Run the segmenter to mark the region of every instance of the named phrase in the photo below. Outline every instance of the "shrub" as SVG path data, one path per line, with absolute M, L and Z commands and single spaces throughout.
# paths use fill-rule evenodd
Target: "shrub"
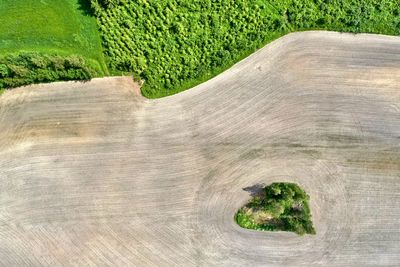
M 247 204 L 239 210 L 235 217 L 237 222 L 241 227 L 249 229 L 275 231 L 279 230 L 284 231 L 291 231 L 300 235 L 309 234 L 315 234 L 311 219 L 311 215 L 308 203 L 309 197 L 299 186 L 293 183 L 274 183 L 264 188 L 261 194 L 255 197 Z

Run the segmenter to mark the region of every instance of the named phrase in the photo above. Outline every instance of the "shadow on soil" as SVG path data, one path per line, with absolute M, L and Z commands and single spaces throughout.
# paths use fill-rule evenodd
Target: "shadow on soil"
M 265 186 L 265 185 L 260 183 L 247 187 L 243 188 L 243 190 L 249 193 L 251 197 L 255 197 L 260 195 L 260 193 L 261 195 Z

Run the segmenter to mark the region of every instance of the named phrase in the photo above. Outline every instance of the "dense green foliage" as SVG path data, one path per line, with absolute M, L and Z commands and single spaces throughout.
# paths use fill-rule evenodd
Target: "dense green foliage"
M 0 0 L 0 53 L 3 62 L 9 60 L 16 60 L 14 54 L 21 54 L 23 58 L 26 53 L 33 52 L 50 55 L 44 59 L 49 59 L 53 55 L 68 57 L 75 55 L 101 68 L 101 72 L 97 72 L 98 75 L 107 74 L 107 69 L 102 50 L 100 35 L 97 27 L 95 18 L 89 14 L 90 9 L 90 5 L 89 1 L 83 0 L 49 0 L 44 1 L 22 0 Z M 3 85 L 16 84 L 22 83 L 21 76 L 18 83 L 16 77 L 11 81 L 3 82 Z M 39 68 L 37 76 L 42 78 L 44 70 Z M 26 65 L 26 60 L 20 64 L 13 63 L 11 67 Z M 24 77 L 25 82 L 38 79 Z M 49 70 L 48 76 L 58 76 L 51 73 L 55 69 Z M 31 73 L 35 71 L 30 65 L 28 68 Z M 82 74 L 69 75 L 67 77 L 74 76 L 81 77 Z M 59 73 L 60 78 L 66 76 Z M 10 59 L 4 57 L 10 54 Z M 47 77 L 46 80 L 54 80 Z
M 35 53 L 24 53 L 22 54 L 9 54 L 5 56 L 0 56 L 0 89 L 20 86 L 34 83 L 67 80 L 88 80 L 96 76 L 101 76 L 102 74 L 100 67 L 96 61 L 91 62 L 87 61 L 81 56 L 64 56 Z
M 338 31 L 379 33 L 395 35 L 400 34 L 400 0 L 237 0 L 91 0 L 102 36 L 105 52 L 109 59 L 109 65 L 114 73 L 131 72 L 138 79 L 144 79 L 145 83 L 142 89 L 143 94 L 148 97 L 161 97 L 181 91 L 212 77 L 275 38 L 292 31 L 311 29 L 325 29 Z
M 275 231 L 279 230 L 286 231 L 291 231 L 301 235 L 308 233 L 309 234 L 315 234 L 311 219 L 311 215 L 308 203 L 309 197 L 299 186 L 293 183 L 274 183 L 264 188 L 264 189 L 261 193 L 255 197 L 247 204 L 239 210 L 235 217 L 238 224 L 242 227 L 249 229 Z
M 2 0 L 0 4 L 0 55 L 36 52 L 62 56 L 78 55 L 100 67 L 103 74 L 107 75 L 109 66 L 113 74 L 133 73 L 135 78 L 146 80 L 141 92 L 146 96 L 152 98 L 170 95 L 191 87 L 214 76 L 267 43 L 289 32 L 310 29 L 322 29 L 351 32 L 364 32 L 400 35 L 400 0 L 205 0 L 48 0 L 44 1 Z M 108 63 L 108 68 L 104 60 L 100 38 L 92 12 L 96 15 Z M 93 10 L 89 9 L 89 2 Z

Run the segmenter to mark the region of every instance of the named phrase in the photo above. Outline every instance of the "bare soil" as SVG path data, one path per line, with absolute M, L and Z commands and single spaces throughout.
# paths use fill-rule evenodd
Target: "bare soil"
M 106 265 L 129 266 L 370 266 L 395 265 L 400 262 L 400 106 L 400 38 L 365 34 L 356 35 L 327 32 L 303 32 L 287 35 L 268 45 L 212 80 L 177 95 L 157 100 L 148 100 L 135 93 L 135 84 L 127 77 L 96 79 L 87 83 L 59 83 L 26 87 L 6 92 L 0 98 L 0 266 L 83 266 Z M 234 214 L 252 196 L 245 189 L 258 184 L 269 184 L 276 181 L 296 182 L 310 195 L 310 206 L 317 234 L 302 237 L 286 232 L 259 232 L 242 229 L 234 222 Z

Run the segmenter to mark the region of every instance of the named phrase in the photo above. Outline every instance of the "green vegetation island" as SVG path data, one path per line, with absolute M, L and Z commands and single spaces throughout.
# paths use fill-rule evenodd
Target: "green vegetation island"
M 289 231 L 294 232 L 300 235 L 316 233 L 312 223 L 310 210 L 308 202 L 310 197 L 296 184 L 292 183 L 274 183 L 265 187 L 244 206 L 239 210 L 235 216 L 236 221 L 242 228 L 251 229 L 262 231 Z
M 181 92 L 215 76 L 271 41 L 290 32 L 309 30 L 327 30 L 357 33 L 361 32 L 400 35 L 400 6 L 398 0 L 377 1 L 373 0 L 255 0 L 112 0 L 53 0 L 41 1 L 3 0 L 0 4 L 0 89 L 9 88 L 34 83 L 62 80 L 83 80 L 110 75 L 132 75 L 137 80 L 143 80 L 142 94 L 149 98 L 158 98 Z

